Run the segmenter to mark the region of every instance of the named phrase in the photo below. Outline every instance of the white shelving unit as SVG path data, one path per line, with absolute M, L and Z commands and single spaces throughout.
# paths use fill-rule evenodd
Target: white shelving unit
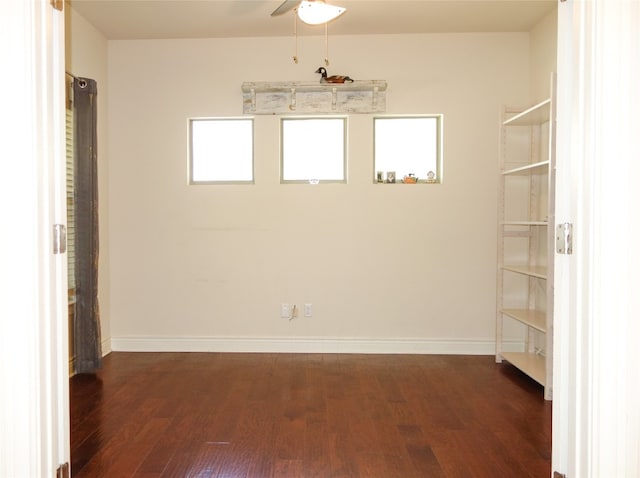
M 555 78 L 552 74 L 550 98 L 526 109 L 504 108 L 500 131 L 500 158 L 497 292 L 496 362 L 507 361 L 544 386 L 544 399 L 552 400 L 553 341 L 553 281 L 555 202 Z

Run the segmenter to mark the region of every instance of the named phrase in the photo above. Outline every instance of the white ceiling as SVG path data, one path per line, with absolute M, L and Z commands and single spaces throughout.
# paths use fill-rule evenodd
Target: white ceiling
M 281 0 L 68 0 L 74 9 L 110 39 L 164 39 L 187 38 L 286 36 L 294 34 L 294 12 L 271 18 L 270 13 L 280 5 Z M 330 34 L 353 34 L 439 33 L 444 32 L 506 32 L 527 31 L 556 6 L 556 0 L 332 0 L 327 1 L 347 8 L 347 12 L 329 25 Z M 298 35 L 324 35 L 323 26 L 310 26 L 298 22 Z

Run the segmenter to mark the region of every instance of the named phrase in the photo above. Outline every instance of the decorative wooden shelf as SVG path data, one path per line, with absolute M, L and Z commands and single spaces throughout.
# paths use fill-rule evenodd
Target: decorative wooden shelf
M 310 113 L 380 113 L 386 111 L 386 96 L 387 82 L 379 80 L 357 80 L 351 83 L 337 84 L 312 82 L 246 82 L 242 84 L 243 106 L 243 114 L 281 114 Z

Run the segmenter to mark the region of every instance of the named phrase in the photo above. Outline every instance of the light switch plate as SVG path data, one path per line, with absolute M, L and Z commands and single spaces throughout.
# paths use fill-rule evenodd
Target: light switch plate
M 290 305 L 287 303 L 282 303 L 280 307 L 280 317 L 283 318 L 289 319 L 291 315 L 290 310 Z

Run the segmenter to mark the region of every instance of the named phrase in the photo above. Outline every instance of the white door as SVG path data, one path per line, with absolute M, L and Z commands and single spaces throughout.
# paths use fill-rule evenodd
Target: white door
M 0 18 L 0 60 L 3 72 L 0 79 L 0 211 L 0 424 L 0 477 L 53 477 L 60 465 L 69 461 L 68 346 L 66 291 L 66 254 L 54 254 L 53 224 L 65 224 L 64 175 L 64 17 L 62 12 L 54 9 L 48 0 L 3 0 Z
M 552 469 L 572 478 L 611 477 L 640 477 L 640 346 L 640 186 L 640 121 L 640 2 L 636 0 L 567 0 L 559 2 L 558 47 L 558 92 L 556 221 L 574 223 L 573 255 L 556 255 L 555 270 L 554 367 L 553 447 Z

